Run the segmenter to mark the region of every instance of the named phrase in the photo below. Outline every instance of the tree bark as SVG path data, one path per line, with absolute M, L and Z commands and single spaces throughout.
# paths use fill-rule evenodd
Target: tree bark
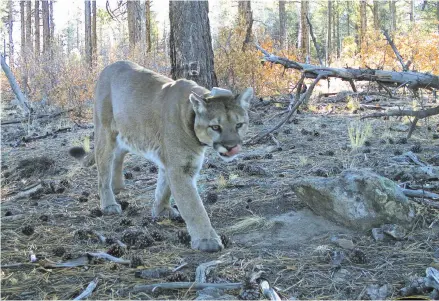
M 92 9 L 91 24 L 91 38 L 92 54 L 91 56 L 92 60 L 91 65 L 96 64 L 97 58 L 97 38 L 96 15 L 97 11 L 96 10 L 96 0 L 92 1 L 91 2 Z
M 347 9 L 347 36 L 350 36 L 350 16 L 351 12 L 350 7 L 351 1 L 347 0 L 349 1 L 346 1 Z
M 6 62 L 3 56 L 4 55 L 0 55 L 1 63 L 2 68 L 5 73 L 6 77 L 7 77 L 13 91 L 17 98 L 19 104 L 22 109 L 27 113 L 31 112 L 30 111 L 27 100 L 25 96 L 22 92 L 18 85 L 18 84 L 12 72 Z
M 92 48 L 91 27 L 91 4 L 89 0 L 85 0 L 84 2 L 85 6 L 84 33 L 84 43 L 85 59 L 87 66 L 92 67 Z
M 50 32 L 49 30 L 50 35 L 51 51 L 52 54 L 53 52 L 53 47 L 52 49 L 55 40 L 54 35 L 54 31 L 55 25 L 54 21 L 53 4 L 53 0 L 50 0 L 49 3 L 49 18 Z
M 13 1 L 9 1 L 8 6 L 8 25 L 9 45 L 9 62 L 10 66 L 14 67 L 14 50 L 13 31 L 13 24 L 14 20 L 13 11 L 13 6 L 14 2 Z
M 331 65 L 332 42 L 331 36 L 332 34 L 332 0 L 328 0 L 327 5 L 327 28 L 326 47 L 326 65 L 329 66 Z
M 49 5 L 48 1 L 43 1 L 41 2 L 42 6 L 42 10 L 43 26 L 43 53 L 47 55 L 49 52 L 50 54 L 51 46 L 50 32 L 49 21 Z
M 146 42 L 147 52 L 151 52 L 152 45 L 151 36 L 151 0 L 146 0 L 145 5 L 145 9 L 146 33 L 145 31 L 146 38 Z
M 373 14 L 374 26 L 375 30 L 379 30 L 380 28 L 380 22 L 379 9 L 380 1 L 374 1 L 373 4 Z
M 170 47 L 171 73 L 173 79 L 183 78 L 192 79 L 200 85 L 210 89 L 217 85 L 217 78 L 214 69 L 214 54 L 212 48 L 212 44 L 210 30 L 210 25 L 208 15 L 208 1 L 169 1 L 170 36 Z
M 252 31 L 253 19 L 253 15 L 251 7 L 251 1 L 239 1 L 238 4 L 238 24 L 246 29 L 246 34 L 245 38 L 243 42 L 242 50 L 245 51 L 246 45 L 252 41 Z
M 20 44 L 21 50 L 21 54 L 23 60 L 26 56 L 25 54 L 26 44 L 26 31 L 25 12 L 25 2 L 26 1 L 22 0 L 20 2 L 20 13 L 21 19 L 20 17 L 21 25 L 21 46 Z
M 279 3 L 279 44 L 281 49 L 284 49 L 288 45 L 286 27 L 286 12 L 285 7 L 286 1 L 282 0 L 280 0 Z
M 415 19 L 415 5 L 414 0 L 410 0 L 410 22 L 413 23 L 414 23 Z
M 335 22 L 334 24 L 336 32 L 336 36 L 335 40 L 336 42 L 337 58 L 340 58 L 341 54 L 341 48 L 340 29 L 340 13 L 339 2 L 337 2 L 336 5 Z
M 32 3 L 31 1 L 27 1 L 26 4 L 26 50 L 29 54 L 33 52 L 33 48 L 32 31 Z
M 389 6 L 390 24 L 390 30 L 391 32 L 396 30 L 397 29 L 396 18 L 396 0 L 389 0 Z
M 301 49 L 302 57 L 305 59 L 309 58 L 310 51 L 309 34 L 309 29 L 307 25 L 306 16 L 308 16 L 309 10 L 309 4 L 308 0 L 301 0 L 301 29 L 300 46 L 299 48 Z
M 366 34 L 367 24 L 367 17 L 366 0 L 361 0 L 360 3 L 360 47 L 359 47 L 361 50 L 361 45 L 364 40 L 365 32 Z
M 436 3 L 436 19 L 438 23 L 438 35 L 439 33 L 439 1 L 437 2 Z
M 35 35 L 35 56 L 38 57 L 40 53 L 40 15 L 39 2 L 41 1 L 36 0 L 35 3 L 34 19 Z
M 136 1 L 127 1 L 127 15 L 128 27 L 129 39 L 130 51 L 133 52 L 135 48 L 135 47 L 140 39 L 140 27 L 139 29 L 140 22 L 139 24 L 140 16 L 139 12 L 140 10 L 140 6 L 138 2 Z

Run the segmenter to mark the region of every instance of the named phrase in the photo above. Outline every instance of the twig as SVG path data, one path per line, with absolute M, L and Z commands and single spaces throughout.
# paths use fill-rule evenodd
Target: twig
M 183 263 L 179 266 L 173 269 L 172 272 L 174 273 L 178 271 L 187 265 L 189 264 L 185 262 Z
M 437 202 L 422 198 L 416 198 L 412 201 L 418 202 L 416 203 L 421 203 L 421 204 L 429 206 L 434 208 L 439 209 L 439 203 Z
M 81 300 L 86 298 L 90 295 L 91 295 L 95 288 L 96 288 L 98 281 L 98 280 L 96 277 L 94 280 L 90 282 L 90 283 L 84 291 L 79 295 L 75 298 L 72 300 Z
M 87 252 L 86 254 L 90 256 L 107 260 L 122 264 L 130 264 L 131 261 L 129 260 L 122 259 L 102 252 L 94 253 Z
M 39 264 L 29 263 L 15 263 L 11 264 L 8 264 L 2 265 L 1 264 L 0 269 L 12 269 L 27 268 L 31 268 L 39 266 L 37 265 Z
M 164 289 L 184 289 L 191 288 L 189 289 L 199 290 L 210 287 L 220 289 L 230 290 L 242 288 L 242 283 L 207 283 L 185 282 L 172 282 L 170 283 L 160 283 L 148 285 L 136 285 L 131 292 L 135 293 L 140 292 L 151 292 L 161 288 Z
M 215 260 L 213 261 L 212 261 L 204 263 L 201 264 L 197 267 L 196 272 L 195 282 L 200 283 L 206 283 L 206 281 L 207 273 L 208 273 L 210 269 L 219 264 L 220 264 L 224 262 L 220 260 Z
M 297 96 L 297 100 L 294 105 L 291 109 L 287 116 L 271 129 L 265 132 L 266 133 L 261 133 L 253 137 L 249 140 L 248 144 L 254 144 L 261 140 L 263 138 L 281 127 L 286 121 L 290 119 L 290 118 L 302 103 L 306 102 L 310 97 L 313 91 L 315 86 L 323 77 L 322 75 L 319 75 L 310 86 L 306 92 L 300 97 L 300 100 Z M 301 80 L 303 83 L 303 81 L 305 77 L 303 73 Z M 297 86 L 301 88 L 301 85 Z
M 272 133 L 268 134 L 270 135 L 270 137 L 272 140 L 276 145 L 276 146 L 278 149 L 281 148 L 280 143 L 275 137 Z
M 261 280 L 260 283 L 261 289 L 263 294 L 268 298 L 273 301 L 281 301 L 281 299 L 274 289 L 270 287 L 269 283 L 265 280 Z

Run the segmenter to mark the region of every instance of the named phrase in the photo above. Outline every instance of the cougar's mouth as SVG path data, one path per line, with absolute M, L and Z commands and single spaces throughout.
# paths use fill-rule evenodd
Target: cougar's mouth
M 231 148 L 227 148 L 222 146 L 221 145 L 217 151 L 221 158 L 225 160 L 226 161 L 230 161 L 234 159 L 238 154 L 241 150 L 241 146 L 239 145 L 237 145 Z

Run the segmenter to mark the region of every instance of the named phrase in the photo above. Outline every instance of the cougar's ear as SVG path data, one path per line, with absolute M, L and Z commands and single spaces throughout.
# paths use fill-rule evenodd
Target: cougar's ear
M 192 92 L 189 97 L 189 99 L 193 106 L 194 111 L 197 113 L 202 113 L 206 111 L 206 103 L 204 99 L 200 96 L 194 92 Z
M 251 99 L 252 99 L 254 95 L 253 88 L 249 87 L 250 88 L 245 89 L 241 94 L 236 97 L 237 101 L 242 108 L 247 109 L 249 108 Z

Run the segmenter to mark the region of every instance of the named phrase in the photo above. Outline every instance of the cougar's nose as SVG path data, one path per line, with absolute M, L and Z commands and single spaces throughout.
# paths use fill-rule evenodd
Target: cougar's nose
M 241 150 L 241 145 L 237 144 L 239 145 L 231 146 L 233 147 L 228 146 L 224 146 L 227 150 L 228 152 L 226 154 L 227 156 L 231 156 L 236 154 L 240 152 Z

